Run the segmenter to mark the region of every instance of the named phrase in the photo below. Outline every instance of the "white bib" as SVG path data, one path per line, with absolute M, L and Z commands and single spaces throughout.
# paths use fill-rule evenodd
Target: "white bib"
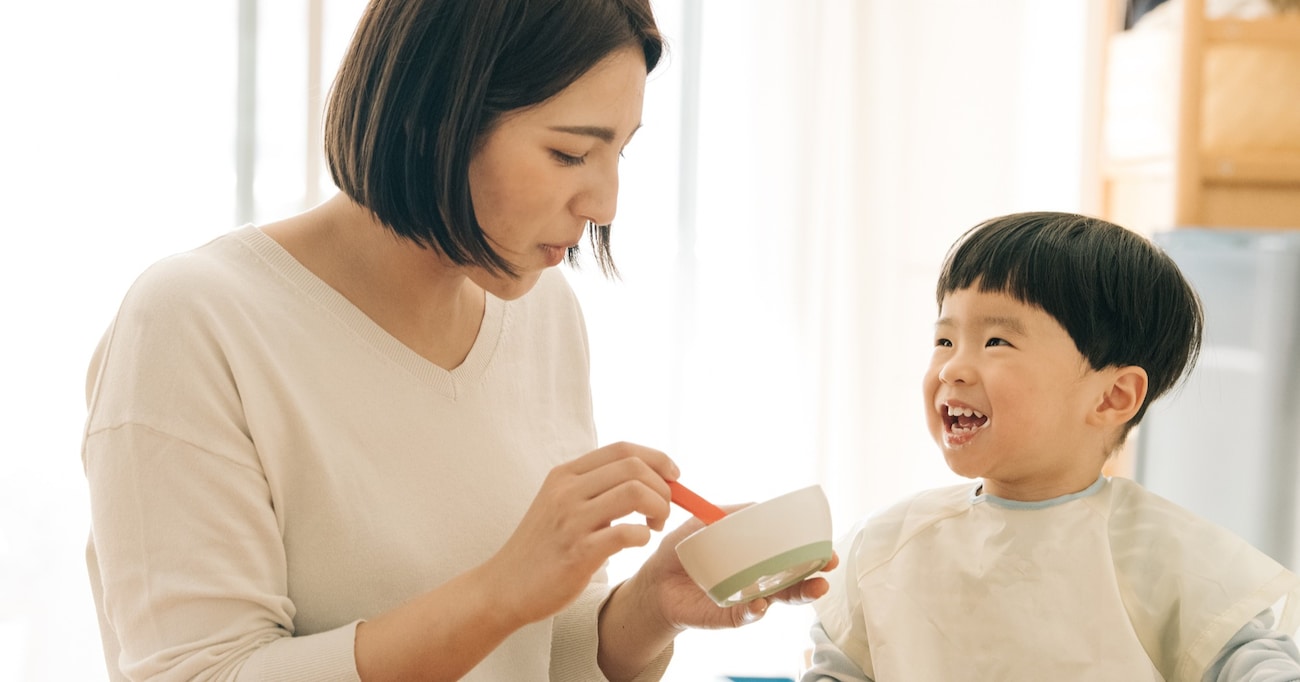
M 1228 639 L 1256 615 L 1274 605 L 1294 606 L 1300 596 L 1300 579 L 1245 542 L 1124 479 L 1102 480 L 1095 487 L 1050 506 L 1036 508 L 972 495 L 973 484 L 926 492 L 866 522 L 849 547 L 840 547 L 842 566 L 832 577 L 832 593 L 816 603 L 828 636 L 878 682 L 897 680 L 1199 680 Z M 1286 608 L 1278 629 L 1294 633 L 1295 608 Z

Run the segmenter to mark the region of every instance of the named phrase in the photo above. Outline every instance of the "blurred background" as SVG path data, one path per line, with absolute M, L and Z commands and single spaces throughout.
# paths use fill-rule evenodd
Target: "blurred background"
M 604 280 L 595 264 L 567 272 L 585 308 L 591 340 L 596 413 L 602 443 L 628 439 L 668 451 L 693 489 L 718 503 L 759 501 L 814 482 L 826 488 L 838 533 L 867 513 L 921 488 L 956 482 L 929 439 L 921 411 L 920 378 L 930 354 L 934 279 L 947 246 L 964 230 L 992 216 L 1023 210 L 1064 210 L 1119 217 L 1152 234 L 1175 224 L 1172 189 L 1137 192 L 1144 200 L 1116 205 L 1107 140 L 1108 53 L 1128 8 L 1110 0 L 653 0 L 671 52 L 649 80 L 642 129 L 626 152 L 613 243 L 621 280 Z M 0 637 L 0 680 L 105 679 L 83 554 L 88 527 L 86 488 L 79 457 L 86 364 L 128 286 L 148 264 L 250 222 L 260 223 L 305 209 L 333 193 L 320 153 L 320 103 L 364 4 L 362 0 L 234 0 L 207 2 L 69 0 L 61 3 L 7 3 L 0 7 L 0 76 L 6 121 L 0 177 L 8 247 L 0 251 L 0 295 L 6 318 L 0 364 Z M 681 637 L 667 680 L 716 680 L 728 676 L 797 676 L 813 612 L 807 607 L 774 609 L 762 622 L 736 632 L 689 632 Z M 649 550 L 618 555 L 610 567 L 615 580 L 631 574 Z M 1163 83 L 1181 78 L 1178 43 L 1169 43 L 1170 63 L 1153 68 Z M 1294 520 L 1294 470 L 1278 506 Z M 1175 139 L 1177 105 L 1156 133 Z M 1137 468 L 1124 459 L 1115 473 L 1129 475 Z

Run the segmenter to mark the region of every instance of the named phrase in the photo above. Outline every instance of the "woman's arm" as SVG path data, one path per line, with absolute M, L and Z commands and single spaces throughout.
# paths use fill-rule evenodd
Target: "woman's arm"
M 624 442 L 602 448 L 552 470 L 510 541 L 488 561 L 404 605 L 358 626 L 356 645 L 357 666 L 362 680 L 455 680 L 464 675 L 514 631 L 527 624 L 553 616 L 577 598 L 610 556 L 625 548 L 647 544 L 651 528 L 661 529 L 668 514 L 668 488 L 664 481 L 677 476 L 676 466 L 662 453 Z M 612 523 L 629 514 L 644 514 L 648 525 Z
M 294 637 L 294 605 L 284 592 L 285 558 L 264 478 L 255 470 L 142 426 L 121 426 L 89 437 L 88 473 L 95 502 L 95 535 L 104 588 L 105 608 L 123 650 L 117 659 L 134 679 L 232 679 L 274 669 L 284 679 L 386 680 L 458 679 L 520 627 L 553 616 L 582 591 L 612 552 L 650 538 L 648 526 L 611 524 L 630 513 L 645 514 L 652 526 L 661 526 L 668 509 L 666 476 L 676 476 L 675 468 L 662 453 L 628 445 L 609 446 L 553 470 L 514 534 L 491 559 L 398 607 L 358 624 L 353 641 L 340 644 L 334 631 L 303 637 Z M 354 659 L 331 664 L 349 643 Z M 126 459 L 98 455 L 109 452 L 136 452 L 139 456 Z

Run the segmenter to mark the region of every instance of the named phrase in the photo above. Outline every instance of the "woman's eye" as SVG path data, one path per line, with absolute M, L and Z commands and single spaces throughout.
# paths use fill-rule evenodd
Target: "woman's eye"
M 586 159 L 586 155 L 578 156 L 571 155 L 557 150 L 550 150 L 555 159 L 563 165 L 568 166 L 578 166 L 584 164 Z
M 998 338 L 990 338 L 986 343 L 986 347 L 999 346 L 1010 346 L 1011 344 L 1004 339 Z

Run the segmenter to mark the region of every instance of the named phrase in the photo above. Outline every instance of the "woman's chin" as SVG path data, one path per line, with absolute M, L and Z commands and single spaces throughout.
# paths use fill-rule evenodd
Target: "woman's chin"
M 485 273 L 480 273 L 470 278 L 483 289 L 497 298 L 504 300 L 515 300 L 526 294 L 534 288 L 541 276 L 543 270 L 529 270 L 527 271 L 520 271 L 516 277 L 503 274 L 496 275 Z

